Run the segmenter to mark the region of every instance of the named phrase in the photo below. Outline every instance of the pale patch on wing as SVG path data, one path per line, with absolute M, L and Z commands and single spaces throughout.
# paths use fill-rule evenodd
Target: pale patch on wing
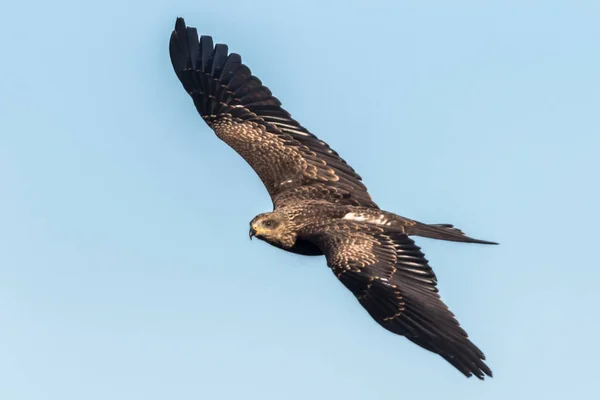
M 387 218 L 384 214 L 380 214 L 377 216 L 373 216 L 373 215 L 350 212 L 343 217 L 343 219 L 350 220 L 358 222 L 364 222 L 372 224 L 380 225 L 389 226 L 391 225 L 393 221 Z
M 292 179 L 287 179 L 287 180 L 280 182 L 279 185 L 280 188 L 285 186 L 288 185 L 292 184 L 295 181 Z
M 347 214 L 342 218 L 345 219 L 360 222 L 366 222 L 369 218 L 366 216 L 356 213 L 351 212 Z

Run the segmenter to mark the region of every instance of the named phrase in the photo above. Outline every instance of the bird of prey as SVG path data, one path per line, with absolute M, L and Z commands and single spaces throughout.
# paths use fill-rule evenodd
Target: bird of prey
M 291 117 L 281 104 L 242 61 L 240 55 L 228 52 L 228 45 L 214 44 L 210 36 L 198 36 L 196 28 L 186 26 L 183 18 L 178 18 L 170 39 L 170 57 L 174 71 L 202 117 L 215 134 L 244 158 L 262 180 L 273 202 L 273 211 L 260 214 L 251 220 L 249 234 L 283 250 L 304 255 L 325 255 L 328 266 L 345 287 L 350 290 L 374 320 L 386 329 L 438 354 L 468 377 L 474 375 L 481 379 L 492 374 L 482 351 L 472 342 L 439 296 L 436 277 L 424 255 L 409 236 L 418 236 L 450 241 L 489 244 L 495 243 L 471 238 L 450 224 L 426 224 L 382 210 L 373 201 L 359 175 L 334 150 Z

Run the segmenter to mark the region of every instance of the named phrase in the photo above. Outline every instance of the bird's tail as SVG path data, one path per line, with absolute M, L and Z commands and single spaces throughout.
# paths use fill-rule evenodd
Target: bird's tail
M 411 235 L 424 237 L 442 240 L 460 242 L 484 244 L 496 245 L 499 243 L 475 239 L 468 236 L 461 230 L 450 224 L 426 224 L 417 222 L 416 224 L 407 229 L 407 233 Z

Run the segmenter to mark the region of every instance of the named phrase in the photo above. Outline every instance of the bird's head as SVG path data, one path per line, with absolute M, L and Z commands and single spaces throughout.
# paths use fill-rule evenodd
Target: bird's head
M 254 236 L 269 243 L 278 247 L 287 248 L 293 247 L 296 241 L 296 234 L 290 220 L 287 215 L 275 212 L 270 212 L 257 215 L 250 223 L 250 230 L 249 235 L 251 240 Z

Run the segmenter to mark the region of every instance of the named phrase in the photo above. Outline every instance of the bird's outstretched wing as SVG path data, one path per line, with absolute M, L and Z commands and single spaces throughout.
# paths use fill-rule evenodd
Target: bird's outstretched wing
M 360 303 L 379 324 L 391 332 L 405 336 L 410 340 L 424 348 L 440 355 L 468 377 L 474 375 L 481 379 L 486 375 L 492 376 L 492 372 L 484 362 L 485 356 L 471 341 L 447 307 L 441 300 L 436 287 L 436 277 L 420 249 L 409 237 L 401 233 L 391 233 L 379 228 L 369 228 L 357 223 L 339 223 L 324 230 L 314 238 L 326 255 L 328 264 L 339 279 L 357 298 Z
M 228 52 L 228 46 L 221 44 L 214 46 L 211 36 L 202 36 L 199 41 L 196 28 L 186 27 L 184 19 L 178 18 L 170 40 L 170 56 L 175 72 L 194 103 L 198 111 L 217 136 L 239 153 L 257 173 L 265 185 L 276 207 L 286 202 L 302 199 L 320 199 L 342 204 L 376 207 L 359 176 L 336 152 L 292 118 L 290 114 L 281 107 L 281 103 L 242 62 L 238 54 Z

